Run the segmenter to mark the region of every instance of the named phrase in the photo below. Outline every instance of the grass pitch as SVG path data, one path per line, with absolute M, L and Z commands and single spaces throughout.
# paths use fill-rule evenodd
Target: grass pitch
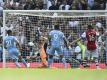
M 31 68 L 33 69 L 29 68 L 19 68 L 21 69 L 14 68 L 10 68 L 2 69 L 1 67 L 0 72 L 0 80 L 107 80 L 107 70 L 101 69 L 102 70 L 88 69 L 37 69 Z

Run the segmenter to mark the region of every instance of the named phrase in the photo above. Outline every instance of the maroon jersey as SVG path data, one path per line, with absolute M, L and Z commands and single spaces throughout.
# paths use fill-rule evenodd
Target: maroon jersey
M 90 50 L 95 50 L 96 48 L 96 31 L 93 29 L 89 30 L 87 30 L 86 33 L 87 45 L 87 49 Z

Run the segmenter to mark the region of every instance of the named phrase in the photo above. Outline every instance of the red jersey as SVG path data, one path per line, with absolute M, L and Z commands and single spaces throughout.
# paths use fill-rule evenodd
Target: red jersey
M 96 48 L 96 31 L 93 29 L 89 30 L 87 30 L 86 33 L 87 45 L 87 49 L 90 50 L 95 50 Z

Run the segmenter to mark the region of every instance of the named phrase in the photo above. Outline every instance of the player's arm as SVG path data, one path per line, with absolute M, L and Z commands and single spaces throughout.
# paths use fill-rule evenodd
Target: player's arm
M 21 60 L 22 58 L 21 53 L 22 49 L 20 45 L 18 40 L 15 38 L 15 40 L 17 47 L 18 47 L 20 52 L 19 51 L 19 56 L 18 56 Z
M 71 45 L 79 41 L 84 38 L 86 38 L 86 32 L 85 32 L 81 35 L 82 36 L 78 38 L 69 44 Z
M 3 44 L 5 49 L 7 49 L 5 39 Z
M 107 30 L 105 30 L 103 34 L 105 36 L 107 36 Z
M 19 41 L 15 38 L 16 45 L 18 46 L 19 50 L 21 50 L 22 49 L 20 43 L 19 45 Z
M 3 43 L 4 48 L 7 49 L 6 38 L 4 38 Z
M 71 45 L 81 40 L 81 37 L 77 39 L 70 43 L 70 45 Z
M 51 44 L 51 34 L 49 34 L 48 37 L 48 45 L 50 48 Z
M 69 42 L 66 37 L 63 37 L 64 41 L 66 47 L 69 48 Z

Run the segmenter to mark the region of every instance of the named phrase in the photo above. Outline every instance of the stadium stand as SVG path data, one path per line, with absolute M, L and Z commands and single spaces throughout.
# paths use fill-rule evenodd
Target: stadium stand
M 0 0 L 1 4 L 2 2 L 2 7 L 5 9 L 20 10 L 24 10 L 22 9 L 27 10 L 40 10 L 44 9 L 49 10 L 47 9 L 52 10 L 104 10 L 106 7 L 106 0 Z

